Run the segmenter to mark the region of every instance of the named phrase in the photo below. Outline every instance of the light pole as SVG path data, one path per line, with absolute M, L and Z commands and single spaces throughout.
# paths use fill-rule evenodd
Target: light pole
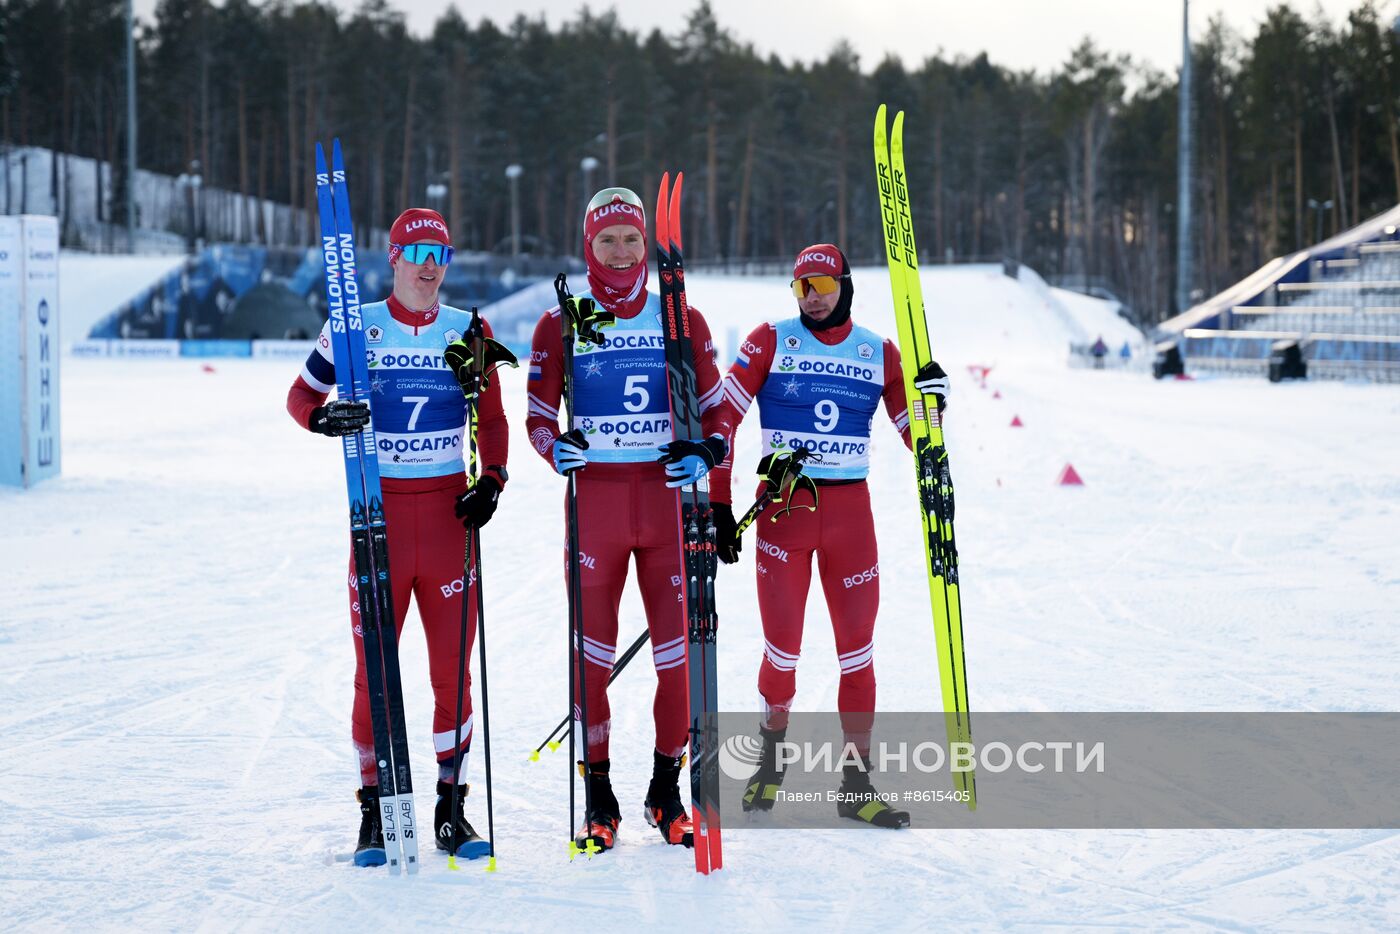
M 583 158 L 580 163 L 580 167 L 583 173 L 583 190 L 585 202 L 590 198 L 593 192 L 593 174 L 600 165 L 600 160 L 590 155 Z
M 1320 202 L 1315 199 L 1309 198 L 1306 205 L 1315 213 L 1315 238 L 1314 245 L 1321 242 L 1322 238 L 1322 220 L 1324 212 L 1331 211 L 1334 207 L 1334 202 L 1330 199 Z
M 1179 88 L 1178 131 L 1177 264 L 1176 293 L 1178 314 L 1186 311 L 1191 302 L 1192 263 L 1192 154 L 1192 52 L 1189 33 L 1189 1 L 1183 0 L 1182 59 Z
M 520 164 L 510 164 L 505 168 L 505 173 L 510 185 L 510 206 L 511 224 L 512 258 L 518 258 L 521 251 L 520 217 L 519 202 L 519 179 L 524 170 Z
M 195 254 L 197 250 L 196 211 L 196 198 L 202 186 L 202 177 L 199 173 L 200 165 L 199 160 L 192 160 L 189 167 L 190 171 L 177 176 L 175 182 L 177 187 L 185 192 L 187 210 L 186 231 L 187 252 L 191 255 Z
M 125 95 L 127 131 L 126 138 L 126 221 L 129 252 L 136 252 L 135 236 L 136 220 L 136 199 L 135 195 L 137 159 L 136 83 L 133 0 L 127 0 L 125 7 L 126 20 L 125 25 Z
M 584 157 L 579 163 L 583 174 L 582 195 L 585 212 L 594 192 L 593 183 L 593 174 L 600 165 L 600 160 L 590 155 Z
M 447 185 L 441 182 L 430 183 L 426 187 L 426 195 L 430 203 L 436 211 L 440 214 L 442 213 L 443 203 L 447 195 L 448 191 Z

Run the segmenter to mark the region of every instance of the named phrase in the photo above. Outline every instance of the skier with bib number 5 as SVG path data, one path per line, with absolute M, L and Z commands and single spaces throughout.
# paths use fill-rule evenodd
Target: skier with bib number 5
M 733 434 L 751 405 L 757 400 L 765 454 L 783 454 L 806 447 L 815 454 L 802 470 L 817 486 L 816 510 L 792 509 L 771 521 L 783 504 L 773 503 L 753 522 L 757 533 L 757 588 L 765 648 L 757 682 L 766 713 L 759 729 L 764 749 L 742 800 L 745 811 L 771 810 L 783 777 L 776 761 L 776 745 L 783 741 L 796 691 L 796 673 L 814 554 L 833 625 L 840 669 L 838 703 L 845 743 L 855 749 L 862 764 L 845 766 L 837 812 L 843 817 L 883 827 L 907 827 L 910 815 L 880 801 L 871 783 L 869 754 L 876 695 L 873 634 L 879 599 L 879 561 L 867 482 L 873 420 L 880 402 L 909 447 L 909 421 L 899 353 L 894 343 L 849 320 L 853 290 L 847 257 L 834 244 L 807 246 L 795 259 L 792 286 L 800 315 L 760 326 L 748 335 L 723 384 L 726 439 L 732 446 Z M 711 473 L 719 558 L 726 563 L 736 563 L 741 546 L 732 510 L 731 459 Z M 941 410 L 948 391 L 948 379 L 936 362 L 919 373 L 916 385 L 938 395 Z
M 693 824 L 680 798 L 679 776 L 688 739 L 687 633 L 683 598 L 677 487 L 700 480 L 725 457 L 724 431 L 719 422 L 720 381 L 708 325 L 694 309 L 690 310 L 695 370 L 706 439 L 701 442 L 673 442 L 659 298 L 647 290 L 647 225 L 643 201 L 628 188 L 606 188 L 594 195 L 584 217 L 584 248 L 589 288 L 575 296 L 615 315 L 600 345 L 576 344 L 571 380 L 576 430 L 562 434 L 558 422 L 564 382 L 564 351 L 559 307 L 542 315 L 533 337 L 529 379 L 527 428 L 532 446 L 562 477 L 576 471 L 583 645 L 586 690 L 584 707 L 574 698 L 575 725 L 583 709 L 588 713 L 585 778 L 591 807 L 574 839 L 580 847 L 607 851 L 614 845 L 622 814 L 610 783 L 610 712 L 606 687 L 616 652 L 619 606 L 630 562 L 635 560 L 658 680 L 653 709 L 655 732 L 652 775 L 643 814 L 669 844 L 693 846 Z
M 460 623 L 465 599 L 470 623 L 465 651 L 470 658 L 476 628 L 474 582 L 463 581 L 463 526 L 480 527 L 490 520 L 507 479 L 508 430 L 498 385 L 492 382 L 478 399 L 477 459 L 485 466 L 474 486 L 467 489 L 463 448 L 467 408 L 462 389 L 442 356 L 446 346 L 466 334 L 471 313 L 438 303 L 438 294 L 453 253 L 448 227 L 438 212 L 412 207 L 401 214 L 391 227 L 389 256 L 394 289 L 386 301 L 360 306 L 373 403 L 326 399 L 336 382 L 329 321 L 288 394 L 286 407 L 296 422 L 313 432 L 337 438 L 363 429 L 371 418 L 378 442 L 396 633 L 402 631 L 411 595 L 415 599 L 427 640 L 430 675 L 435 701 L 433 731 L 438 773 L 434 834 L 438 849 L 473 859 L 487 854 L 490 844 L 476 833 L 463 814 L 473 720 L 469 686 L 464 693 L 460 767 L 454 773 Z M 386 858 L 377 803 L 378 788 L 354 562 L 351 558 L 349 600 L 356 661 L 352 730 L 361 779 L 361 823 L 354 863 L 363 866 L 383 865 Z M 455 783 L 458 808 L 452 814 Z

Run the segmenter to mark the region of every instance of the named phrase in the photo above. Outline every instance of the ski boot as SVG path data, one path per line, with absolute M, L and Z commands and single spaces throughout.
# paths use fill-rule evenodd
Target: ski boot
M 439 780 L 437 784 L 437 797 L 434 822 L 436 845 L 439 850 L 470 859 L 475 859 L 490 854 L 491 844 L 477 833 L 464 816 L 464 805 L 470 786 L 466 784 L 457 786 L 457 814 L 452 813 L 453 784 Z
M 880 799 L 869 778 L 871 763 L 869 757 L 862 757 L 860 765 L 847 765 L 843 767 L 843 779 L 840 789 L 837 811 L 839 816 L 875 826 L 896 829 L 908 827 L 910 823 L 909 812 L 892 808 L 884 801 Z
M 644 805 L 644 817 L 649 825 L 658 829 L 663 839 L 669 844 L 693 848 L 694 842 L 693 824 L 681 801 L 678 781 L 683 757 L 666 756 L 654 750 L 654 771 Z
M 356 793 L 360 805 L 361 819 L 358 840 L 354 856 L 354 865 L 362 867 L 381 866 L 386 864 L 387 859 L 379 809 L 379 796 L 377 786 L 365 786 Z
M 769 812 L 773 807 L 785 773 L 778 767 L 776 745 L 785 739 L 786 728 L 772 731 L 760 728 L 760 734 L 763 745 L 756 771 L 750 778 L 742 802 L 744 812 Z
M 588 785 L 588 798 L 591 802 L 591 807 L 585 816 L 585 822 L 575 835 L 570 851 L 571 858 L 581 852 L 592 855 L 611 849 L 615 843 L 616 833 L 621 821 L 620 808 L 611 787 L 609 775 L 610 760 L 605 759 L 585 767 L 581 761 L 579 767 Z

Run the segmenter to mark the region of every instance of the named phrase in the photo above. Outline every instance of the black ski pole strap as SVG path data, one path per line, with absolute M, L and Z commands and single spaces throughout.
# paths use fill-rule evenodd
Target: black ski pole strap
M 774 521 L 800 507 L 816 512 L 818 497 L 817 488 L 813 479 L 803 474 L 803 466 L 806 461 L 813 458 L 821 459 L 811 449 L 803 447 L 786 454 L 768 454 L 760 461 L 758 472 L 765 486 L 765 490 L 746 513 L 736 524 L 736 535 L 741 535 L 774 501 L 781 502 L 781 507 L 769 520 Z M 798 488 L 811 492 L 812 505 L 794 504 L 793 499 Z
M 586 344 L 600 345 L 605 341 L 600 329 L 616 324 L 616 317 L 614 313 L 600 309 L 591 297 L 577 298 L 570 296 L 565 305 L 561 306 L 561 312 L 569 316 L 570 325 L 577 335 L 578 340 Z
M 568 287 L 566 273 L 559 273 L 554 282 L 557 300 L 566 329 L 585 344 L 600 345 L 604 339 L 599 329 L 616 323 L 616 314 L 601 309 L 591 297 L 578 298 L 574 297 Z

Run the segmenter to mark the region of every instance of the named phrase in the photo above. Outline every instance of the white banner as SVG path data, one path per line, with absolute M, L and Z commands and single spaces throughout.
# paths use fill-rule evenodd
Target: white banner
M 140 339 L 115 339 L 107 342 L 109 355 L 113 357 L 154 358 L 180 358 L 180 340 Z
M 74 341 L 69 347 L 69 351 L 72 356 L 81 358 L 100 357 L 107 357 L 110 352 L 109 347 L 110 341 L 105 339 L 85 339 Z
M 59 355 L 60 341 L 58 286 L 59 233 L 56 217 L 26 216 L 22 218 L 24 245 L 24 309 L 26 409 L 25 420 L 25 487 L 60 474 L 61 449 L 59 425 Z
M 59 374 L 58 231 L 56 218 L 40 216 L 0 217 L 0 288 L 0 343 L 5 357 L 0 367 L 0 448 L 4 461 L 0 468 L 0 482 L 28 487 L 61 471 Z
M 22 224 L 18 216 L 0 216 L 0 483 L 15 486 L 23 485 L 23 347 L 21 330 Z
M 303 361 L 308 357 L 315 345 L 314 340 L 252 340 L 251 345 L 251 356 L 255 358 L 273 358 L 294 359 Z

